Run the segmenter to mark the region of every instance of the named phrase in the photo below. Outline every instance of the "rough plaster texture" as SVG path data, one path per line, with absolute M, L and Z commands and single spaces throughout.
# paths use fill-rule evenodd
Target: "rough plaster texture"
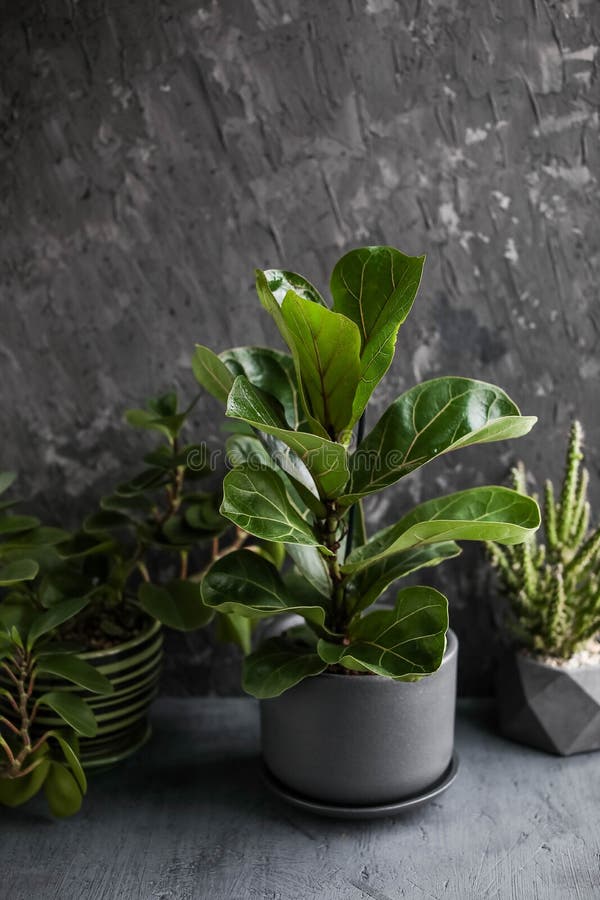
M 598 80 L 600 4 L 583 0 L 449 0 L 445 2 L 377 0 L 170 0 L 103 0 L 5 3 L 0 36 L 0 190 L 2 293 L 0 345 L 4 439 L 2 464 L 20 469 L 23 488 L 47 514 L 74 517 L 110 482 L 128 470 L 141 444 L 119 421 L 122 408 L 174 383 L 189 397 L 195 392 L 188 361 L 195 340 L 218 348 L 273 339 L 273 330 L 253 295 L 253 267 L 285 264 L 322 285 L 339 254 L 361 243 L 388 243 L 428 257 L 421 296 L 400 337 L 398 359 L 373 404 L 372 422 L 396 393 L 421 379 L 445 373 L 474 375 L 504 385 L 526 412 L 541 416 L 534 435 L 515 444 L 465 451 L 428 468 L 369 508 L 372 527 L 393 517 L 405 501 L 503 478 L 516 451 L 543 475 L 559 472 L 559 443 L 573 412 L 585 420 L 596 501 L 598 466 L 599 313 L 596 286 L 600 274 Z M 478 550 L 433 576 L 448 591 L 462 647 L 463 688 L 485 690 L 489 668 L 490 610 L 487 577 Z M 171 658 L 170 689 L 227 691 L 236 681 L 236 663 L 196 635 L 184 666 L 176 651 Z M 197 405 L 197 435 L 218 443 L 220 414 L 210 397 Z

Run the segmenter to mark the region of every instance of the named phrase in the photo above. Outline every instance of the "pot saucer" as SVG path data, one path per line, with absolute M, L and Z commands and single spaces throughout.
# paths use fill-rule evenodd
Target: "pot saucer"
M 295 792 L 278 781 L 263 764 L 262 771 L 263 780 L 270 791 L 282 800 L 298 808 L 311 813 L 332 818 L 364 820 L 394 816 L 410 811 L 437 797 L 449 788 L 457 776 L 459 764 L 458 755 L 454 753 L 451 763 L 442 777 L 431 786 L 417 794 L 395 802 L 371 805 L 343 805 L 315 800 Z

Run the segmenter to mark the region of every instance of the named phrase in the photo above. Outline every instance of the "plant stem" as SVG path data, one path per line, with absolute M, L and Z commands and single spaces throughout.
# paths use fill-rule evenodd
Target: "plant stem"
M 236 536 L 229 545 L 219 551 L 219 542 L 218 538 L 213 539 L 211 556 L 208 562 L 200 571 L 189 577 L 188 580 L 196 583 L 201 582 L 204 576 L 215 561 L 241 548 L 248 539 L 250 535 L 241 528 L 236 528 Z
M 326 564 L 328 568 L 333 587 L 332 600 L 332 617 L 334 626 L 341 629 L 345 626 L 344 593 L 344 578 L 341 572 L 338 556 L 339 544 L 337 533 L 339 522 L 337 507 L 335 500 L 326 501 L 327 516 L 325 520 L 322 535 L 324 545 L 331 551 L 332 555 L 325 557 Z

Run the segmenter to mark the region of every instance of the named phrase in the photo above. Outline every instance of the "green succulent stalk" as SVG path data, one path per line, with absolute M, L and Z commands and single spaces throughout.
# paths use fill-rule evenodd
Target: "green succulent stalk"
M 277 696 L 302 679 L 329 670 L 373 673 L 396 679 L 415 680 L 437 670 L 444 656 L 448 623 L 447 598 L 428 586 L 415 586 L 399 591 L 393 609 L 370 609 L 382 593 L 403 576 L 459 554 L 458 540 L 494 539 L 508 544 L 521 542 L 540 525 L 537 504 L 519 492 L 495 486 L 479 487 L 424 502 L 393 524 L 368 537 L 363 523 L 362 500 L 392 486 L 421 466 L 446 453 L 481 442 L 516 438 L 530 431 L 536 418 L 521 415 L 517 405 L 498 387 L 468 378 L 437 378 L 415 386 L 397 398 L 363 437 L 361 427 L 370 397 L 392 363 L 397 337 L 419 289 L 425 258 L 408 256 L 393 247 L 365 247 L 350 251 L 337 262 L 330 277 L 330 302 L 303 275 L 279 269 L 256 272 L 256 289 L 261 304 L 274 321 L 288 352 L 262 347 L 239 347 L 217 353 L 197 345 L 192 366 L 199 383 L 225 406 L 225 413 L 246 430 L 227 443 L 231 468 L 223 482 L 222 515 L 251 535 L 284 547 L 289 563 L 282 571 L 243 548 L 215 561 L 203 579 L 202 594 L 206 607 L 252 619 L 294 612 L 306 621 L 293 635 L 269 639 L 245 660 L 243 683 L 248 692 L 259 698 Z
M 521 546 L 501 547 L 493 542 L 488 544 L 489 556 L 511 605 L 511 626 L 520 643 L 537 653 L 567 660 L 600 631 L 600 528 L 589 531 L 590 507 L 587 497 L 589 474 L 582 464 L 583 430 L 580 422 L 574 421 L 570 428 L 563 480 L 558 501 L 551 480 L 544 483 L 543 530 L 531 536 Z M 514 488 L 527 495 L 525 468 L 520 464 L 513 470 L 512 479 Z

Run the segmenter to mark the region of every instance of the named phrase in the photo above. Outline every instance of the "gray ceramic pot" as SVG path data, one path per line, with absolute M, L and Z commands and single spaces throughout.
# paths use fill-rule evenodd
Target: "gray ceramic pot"
M 417 794 L 437 782 L 449 767 L 453 753 L 458 641 L 450 630 L 446 654 L 439 671 L 414 683 L 406 683 L 372 675 L 324 674 L 306 679 L 279 697 L 261 701 L 262 748 L 264 761 L 271 774 L 285 786 L 307 797 L 332 803 L 362 805 L 392 803 Z
M 600 666 L 590 666 L 568 669 L 554 667 L 524 653 L 514 653 L 506 656 L 498 669 L 496 677 L 496 692 L 499 726 L 503 735 L 513 740 L 547 752 L 565 756 L 600 749 Z

